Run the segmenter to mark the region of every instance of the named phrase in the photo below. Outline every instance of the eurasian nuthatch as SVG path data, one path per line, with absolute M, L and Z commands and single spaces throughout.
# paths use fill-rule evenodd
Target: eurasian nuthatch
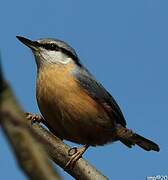
M 136 144 L 142 148 L 148 151 L 152 150 L 159 151 L 159 146 L 153 142 L 141 136 L 126 128 L 126 123 L 123 114 L 115 100 L 110 94 L 94 77 L 81 63 L 74 49 L 64 42 L 56 39 L 41 39 L 36 41 L 32 41 L 23 37 L 17 36 L 18 39 L 32 50 L 36 60 L 37 68 L 37 78 L 36 95 L 39 108 L 43 117 L 47 122 L 56 136 L 76 143 L 83 144 L 83 148 L 78 149 L 77 153 L 72 157 L 68 164 L 69 165 L 79 159 L 89 146 L 103 145 L 107 143 L 119 140 L 128 147 L 131 147 Z

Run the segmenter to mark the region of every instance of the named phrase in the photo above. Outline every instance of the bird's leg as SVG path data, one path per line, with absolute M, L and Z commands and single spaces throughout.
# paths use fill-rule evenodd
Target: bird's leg
M 31 125 L 32 124 L 36 122 L 38 122 L 39 123 L 44 121 L 43 117 L 41 115 L 29 113 L 30 112 L 26 112 L 25 114 L 27 119 L 31 121 Z
M 71 157 L 70 159 L 65 166 L 65 168 L 68 168 L 68 166 L 71 170 L 73 168 L 75 164 L 78 160 L 78 158 L 79 160 L 87 149 L 88 149 L 89 145 L 85 145 L 82 147 L 78 148 L 74 147 L 72 148 L 68 151 L 68 155 L 72 156 Z M 73 150 L 73 154 L 72 152 Z

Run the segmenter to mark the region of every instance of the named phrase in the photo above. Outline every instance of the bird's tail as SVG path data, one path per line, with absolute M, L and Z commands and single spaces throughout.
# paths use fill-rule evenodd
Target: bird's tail
M 160 149 L 158 145 L 150 140 L 147 139 L 135 133 L 129 129 L 126 128 L 120 125 L 119 125 L 117 129 L 117 135 L 120 141 L 128 147 L 130 148 L 134 145 L 136 144 L 142 148 L 147 151 L 153 150 L 158 152 Z

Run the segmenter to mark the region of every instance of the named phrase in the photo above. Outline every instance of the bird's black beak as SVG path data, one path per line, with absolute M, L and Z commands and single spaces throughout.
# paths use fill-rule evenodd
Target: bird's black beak
M 18 36 L 16 36 L 19 40 L 20 41 L 27 46 L 33 50 L 36 50 L 38 46 L 38 42 L 37 41 L 33 41 L 28 39 L 24 37 Z

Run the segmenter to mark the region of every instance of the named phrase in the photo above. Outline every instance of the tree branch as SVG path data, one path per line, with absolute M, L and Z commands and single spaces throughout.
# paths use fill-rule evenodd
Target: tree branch
M 2 128 L 3 129 L 5 134 L 8 138 L 17 158 L 19 166 L 21 167 L 29 178 L 29 179 L 34 180 L 40 179 L 43 180 L 53 180 L 60 179 L 60 178 L 54 169 L 46 153 L 43 149 L 42 147 L 33 136 L 27 123 L 26 119 L 25 119 L 22 111 L 16 101 L 8 85 L 2 80 L 2 76 L 0 76 L 0 82 L 1 80 L 0 89 L 0 120 Z

